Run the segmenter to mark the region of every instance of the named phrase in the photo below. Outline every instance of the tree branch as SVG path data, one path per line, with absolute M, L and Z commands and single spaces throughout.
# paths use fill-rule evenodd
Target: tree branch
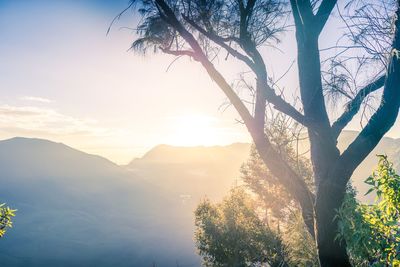
M 276 109 L 282 112 L 291 117 L 298 122 L 306 126 L 307 122 L 304 116 L 297 110 L 291 105 L 276 94 L 274 90 L 268 85 L 266 80 L 261 86 L 265 92 L 263 93 L 268 101 L 273 104 Z M 236 50 L 226 44 L 225 39 L 213 33 L 207 31 L 201 27 L 188 17 L 184 16 L 182 17 L 194 28 L 202 34 L 229 52 L 232 55 L 247 64 L 255 73 L 260 72 L 262 67 L 258 68 L 252 59 L 240 53 Z M 254 58 L 256 53 L 252 52 Z M 259 58 L 258 61 L 263 60 Z M 261 57 L 261 55 L 258 56 Z
M 240 20 L 241 30 L 240 39 L 240 44 L 246 53 L 253 59 L 254 65 L 253 69 L 257 77 L 257 83 L 259 83 L 258 87 L 263 89 L 264 92 L 260 92 L 257 94 L 263 94 L 267 101 L 273 104 L 276 109 L 282 112 L 291 117 L 298 122 L 303 125 L 307 126 L 308 122 L 303 115 L 281 97 L 276 94 L 274 89 L 269 86 L 268 83 L 266 67 L 263 58 L 257 49 L 255 45 L 249 38 L 247 31 L 247 26 L 246 21 L 248 17 L 255 5 L 255 1 L 249 1 L 246 8 L 242 5 L 240 9 L 241 13 Z M 255 106 L 257 107 L 259 104 Z
M 160 47 L 159 49 L 164 53 L 176 56 L 187 56 L 191 57 L 195 60 L 198 61 L 197 57 L 196 59 L 196 55 L 193 51 L 187 50 L 172 50 Z
M 294 19 L 295 23 L 296 30 L 299 31 L 300 31 L 303 25 L 303 23 L 298 9 L 297 2 L 296 0 L 290 0 L 290 3 Z
M 309 0 L 290 0 L 290 2 L 293 14 L 295 21 L 296 28 L 299 30 L 303 28 L 305 27 L 303 26 L 309 25 L 311 24 L 314 18 L 314 14 L 313 13 L 311 4 Z
M 315 16 L 316 24 L 316 30 L 318 34 L 321 32 L 325 25 L 331 13 L 337 2 L 337 0 L 323 0 Z
M 265 94 L 268 102 L 269 102 L 273 105 L 275 109 L 287 115 L 292 118 L 299 123 L 307 127 L 309 127 L 311 122 L 307 120 L 305 116 L 301 113 L 293 106 L 287 102 L 280 96 L 276 94 L 274 89 L 273 89 L 267 84 L 265 85 L 264 86 Z
M 216 34 L 207 31 L 201 27 L 192 20 L 186 16 L 182 15 L 183 18 L 194 28 L 202 34 L 226 50 L 228 53 L 237 58 L 245 63 L 252 69 L 254 68 L 254 62 L 248 57 L 242 54 L 227 44 L 226 45 L 226 40 L 222 37 L 221 37 Z
M 308 130 L 311 145 L 311 156 L 313 163 L 316 182 L 318 184 L 325 175 L 327 170 L 329 170 L 331 163 L 338 158 L 340 153 L 331 132 L 331 125 L 325 103 L 321 75 L 321 63 L 318 39 L 319 36 L 315 30 L 315 17 L 309 0 L 290 0 L 295 20 L 296 29 L 297 57 L 301 100 L 303 105 L 304 115 L 310 122 Z
M 208 59 L 202 50 L 200 46 L 192 34 L 187 30 L 184 27 L 179 21 L 173 12 L 164 0 L 155 0 L 162 10 L 167 18 L 167 23 L 168 23 L 177 30 L 182 37 L 190 46 L 193 49 L 194 57 L 198 61 L 203 65 L 209 74 L 219 86 L 226 95 L 239 114 L 242 118 L 247 127 L 253 128 L 253 118 L 246 107 L 231 87 Z
M 264 134 L 259 138 L 253 139 L 258 153 L 265 164 L 274 176 L 279 178 L 279 181 L 296 201 L 300 204 L 302 211 L 302 216 L 309 232 L 315 239 L 314 224 L 314 205 L 315 197 L 308 188 L 305 182 L 289 165 L 278 152 L 274 150 L 272 145 Z
M 353 118 L 358 112 L 364 99 L 371 93 L 383 87 L 386 77 L 383 75 L 373 82 L 369 84 L 360 90 L 356 95 L 346 106 L 345 112 L 332 124 L 332 128 L 333 134 L 335 139 L 337 139 L 341 132 L 344 128 Z
M 357 137 L 342 154 L 338 162 L 338 166 L 344 170 L 350 176 L 358 165 L 363 161 L 379 142 L 387 131 L 392 127 L 395 122 L 399 112 L 400 106 L 400 57 L 399 53 L 400 49 L 400 5 L 398 5 L 396 13 L 395 32 L 389 64 L 387 71 L 383 94 L 380 107 L 378 109 L 373 115 L 366 126 Z M 344 183 L 348 181 L 340 181 Z

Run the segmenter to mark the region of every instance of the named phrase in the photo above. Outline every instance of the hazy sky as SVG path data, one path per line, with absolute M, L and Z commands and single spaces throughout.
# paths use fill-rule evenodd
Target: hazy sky
M 134 37 L 133 32 L 119 27 L 126 26 L 135 26 L 133 14 L 129 13 L 113 27 L 111 33 L 106 37 L 107 29 L 114 16 L 127 6 L 128 0 L 101 1 L 87 0 L 17 0 L 0 0 L 0 139 L 21 136 L 45 138 L 64 143 L 87 152 L 102 155 L 118 163 L 126 163 L 134 157 L 140 156 L 155 144 L 165 143 L 179 145 L 222 145 L 234 142 L 246 142 L 250 140 L 243 126 L 235 122 L 238 117 L 231 107 L 223 112 L 219 107 L 227 101 L 217 87 L 197 64 L 186 59 L 178 60 L 167 73 L 166 70 L 171 61 L 171 57 L 160 55 L 145 57 L 127 51 Z M 287 46 L 285 55 L 264 54 L 269 62 L 273 62 L 274 76 L 279 77 L 295 57 L 295 48 Z M 229 78 L 241 67 L 230 62 L 223 62 L 218 65 Z M 281 81 L 284 86 L 296 87 L 295 70 Z M 398 123 L 389 136 L 400 137 Z M 355 123 L 350 128 L 356 130 L 359 124 Z

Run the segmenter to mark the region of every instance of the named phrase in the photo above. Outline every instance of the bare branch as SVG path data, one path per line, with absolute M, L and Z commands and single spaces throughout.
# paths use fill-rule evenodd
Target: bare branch
M 296 29 L 298 30 L 302 30 L 306 24 L 308 25 L 313 22 L 312 21 L 314 17 L 311 4 L 309 0 L 290 0 L 290 2 L 293 14 L 295 21 Z
M 323 0 L 315 16 L 316 21 L 317 25 L 316 24 L 317 29 L 316 29 L 318 33 L 320 33 L 324 27 L 331 13 L 337 2 L 337 0 Z
M 301 124 L 305 126 L 310 126 L 310 123 L 303 114 L 299 112 L 296 108 L 284 100 L 281 96 L 277 95 L 273 89 L 267 84 L 266 84 L 262 87 L 264 88 L 266 97 L 269 102 L 273 105 L 276 110 L 280 111 L 289 116 Z
M 133 6 L 135 2 L 133 0 L 128 6 L 117 15 L 114 17 L 109 26 L 107 30 L 106 35 L 110 34 L 111 28 L 115 22 L 121 18 L 123 14 L 127 11 L 132 7 L 133 7 Z
M 344 128 L 353 118 L 358 112 L 364 99 L 371 93 L 383 87 L 385 80 L 385 76 L 378 77 L 378 79 L 361 89 L 353 99 L 346 105 L 346 109 L 344 113 L 332 124 L 332 129 L 334 137 L 337 139 L 339 135 Z
M 160 47 L 159 49 L 164 53 L 176 56 L 187 56 L 191 57 L 195 60 L 198 61 L 198 60 L 195 53 L 193 51 L 187 50 L 173 50 L 167 49 Z
M 296 29 L 299 30 L 302 28 L 303 23 L 297 6 L 297 1 L 295 0 L 290 0 L 291 7 L 292 9 L 292 13 L 294 18 L 295 24 Z

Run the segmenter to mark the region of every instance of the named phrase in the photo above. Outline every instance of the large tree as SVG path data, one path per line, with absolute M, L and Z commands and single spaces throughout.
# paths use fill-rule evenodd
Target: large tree
M 329 56 L 321 56 L 322 51 L 319 46 L 319 38 L 338 3 L 334 0 L 277 0 L 136 0 L 131 3 L 142 17 L 137 28 L 138 38 L 133 44 L 134 49 L 142 51 L 158 51 L 178 57 L 187 56 L 198 62 L 223 92 L 237 111 L 254 142 L 257 152 L 268 168 L 301 207 L 303 219 L 316 242 L 321 266 L 350 266 L 344 243 L 335 240 L 337 230 L 336 211 L 341 205 L 346 189 L 346 185 L 354 171 L 396 121 L 400 104 L 400 19 L 399 0 L 377 1 L 353 0 L 344 7 L 337 7 L 335 19 L 343 18 L 342 22 L 347 29 L 347 43 L 335 42 L 336 46 L 323 49 Z M 305 182 L 272 146 L 269 136 L 264 132 L 266 107 L 272 107 L 297 121 L 307 129 L 311 147 L 311 158 L 314 174 L 315 194 L 311 192 Z M 299 107 L 286 100 L 283 94 L 277 90 L 277 81 L 272 80 L 267 70 L 280 63 L 265 60 L 265 48 L 279 43 L 280 34 L 286 31 L 295 31 L 300 103 Z M 240 97 L 232 84 L 213 63 L 218 56 L 235 60 L 246 65 L 252 76 L 245 81 L 254 100 L 251 106 Z M 355 140 L 342 153 L 337 146 L 337 139 L 342 131 L 360 112 L 364 121 L 364 127 Z M 342 114 L 335 119 L 329 114 L 326 102 L 331 96 L 348 98 Z M 371 106 L 367 99 L 381 91 L 380 103 Z M 365 122 L 365 107 L 372 107 L 373 111 Z M 249 79 L 253 79 L 254 84 L 249 84 Z

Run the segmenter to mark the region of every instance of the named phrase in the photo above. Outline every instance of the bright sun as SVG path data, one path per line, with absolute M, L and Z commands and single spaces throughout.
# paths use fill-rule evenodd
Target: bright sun
M 214 117 L 207 116 L 201 115 L 183 115 L 185 116 L 173 117 L 172 122 L 173 127 L 172 131 L 173 133 L 169 139 L 170 139 L 169 143 L 173 145 L 186 146 L 193 146 L 202 145 L 206 146 L 215 145 L 222 143 L 223 141 L 221 129 L 218 126 L 218 120 Z

